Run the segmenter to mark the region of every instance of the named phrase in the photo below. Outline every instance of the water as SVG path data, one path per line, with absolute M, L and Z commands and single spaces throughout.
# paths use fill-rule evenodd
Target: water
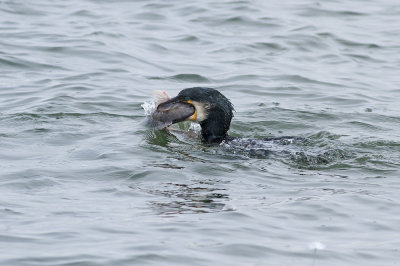
M 39 1 L 1 0 L 0 8 L 0 265 L 398 265 L 400 261 L 399 209 L 400 123 L 399 107 L 400 87 L 400 53 L 399 6 L 396 0 L 342 1 L 190 1 Z M 209 147 L 185 135 L 154 131 L 146 127 L 143 103 L 151 101 L 154 90 L 165 90 L 172 96 L 190 86 L 216 87 L 234 103 L 236 111 L 230 130 L 230 135 L 251 138 L 290 136 L 302 137 L 308 141 L 283 146 L 288 153 L 259 154 L 227 147 Z

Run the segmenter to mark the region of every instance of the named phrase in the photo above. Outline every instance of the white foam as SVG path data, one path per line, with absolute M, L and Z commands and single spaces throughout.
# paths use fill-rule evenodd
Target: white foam
M 311 242 L 308 246 L 310 250 L 314 250 L 315 251 L 320 250 L 324 250 L 326 246 L 322 243 L 317 241 L 315 242 Z
M 150 116 L 156 109 L 157 105 L 156 106 L 156 102 L 152 101 L 147 101 L 149 102 L 144 102 L 141 106 L 144 110 L 146 116 Z
M 156 109 L 159 104 L 166 101 L 170 99 L 170 97 L 167 93 L 167 92 L 159 90 L 155 90 L 153 93 L 154 99 L 153 101 L 144 102 L 141 106 L 144 110 L 146 116 L 150 116 Z
M 201 127 L 200 124 L 196 123 L 192 123 L 191 121 L 190 125 L 189 130 L 191 130 L 198 133 L 199 132 L 201 131 Z

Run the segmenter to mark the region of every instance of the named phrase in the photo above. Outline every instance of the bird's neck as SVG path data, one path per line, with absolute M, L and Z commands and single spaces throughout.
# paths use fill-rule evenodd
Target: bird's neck
M 203 138 L 206 143 L 211 144 L 218 144 L 220 143 L 227 138 L 227 129 L 224 128 L 224 121 L 218 121 L 218 119 L 216 119 L 210 118 L 200 123 L 202 129 L 201 132 Z

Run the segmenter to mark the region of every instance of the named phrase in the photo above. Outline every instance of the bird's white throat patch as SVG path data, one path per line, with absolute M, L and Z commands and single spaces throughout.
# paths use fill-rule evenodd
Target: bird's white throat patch
M 195 101 L 191 101 L 191 105 L 192 103 L 196 110 L 195 114 L 188 118 L 190 120 L 198 122 L 201 122 L 207 119 L 208 113 L 208 109 L 209 109 L 208 105 L 200 102 Z

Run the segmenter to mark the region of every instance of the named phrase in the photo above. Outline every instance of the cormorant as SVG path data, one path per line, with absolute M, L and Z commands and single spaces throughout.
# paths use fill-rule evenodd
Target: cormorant
M 304 163 L 322 162 L 325 163 L 329 162 L 329 158 L 325 158 L 332 155 L 325 153 L 320 154 L 320 151 L 314 151 L 310 154 L 295 145 L 288 149 L 287 145 L 291 144 L 298 141 L 305 143 L 306 139 L 302 137 L 283 136 L 277 137 L 266 137 L 258 139 L 234 137 L 227 135 L 233 115 L 234 108 L 230 100 L 218 91 L 212 88 L 199 87 L 183 89 L 176 97 L 171 98 L 164 92 L 158 95 L 158 104 L 155 111 L 152 113 L 150 121 L 155 128 L 164 128 L 172 124 L 187 120 L 198 122 L 201 127 L 201 135 L 204 141 L 208 144 L 218 144 L 225 142 L 229 147 L 246 152 L 251 156 L 262 157 L 268 156 L 272 152 L 290 155 L 295 160 Z
M 152 120 L 163 125 L 161 127 L 187 120 L 198 122 L 201 127 L 201 134 L 204 141 L 209 144 L 218 144 L 225 140 L 232 138 L 227 135 L 233 115 L 234 108 L 230 100 L 218 91 L 212 88 L 198 87 L 195 87 L 184 89 L 175 97 L 162 102 L 158 105 L 156 111 L 153 113 Z

